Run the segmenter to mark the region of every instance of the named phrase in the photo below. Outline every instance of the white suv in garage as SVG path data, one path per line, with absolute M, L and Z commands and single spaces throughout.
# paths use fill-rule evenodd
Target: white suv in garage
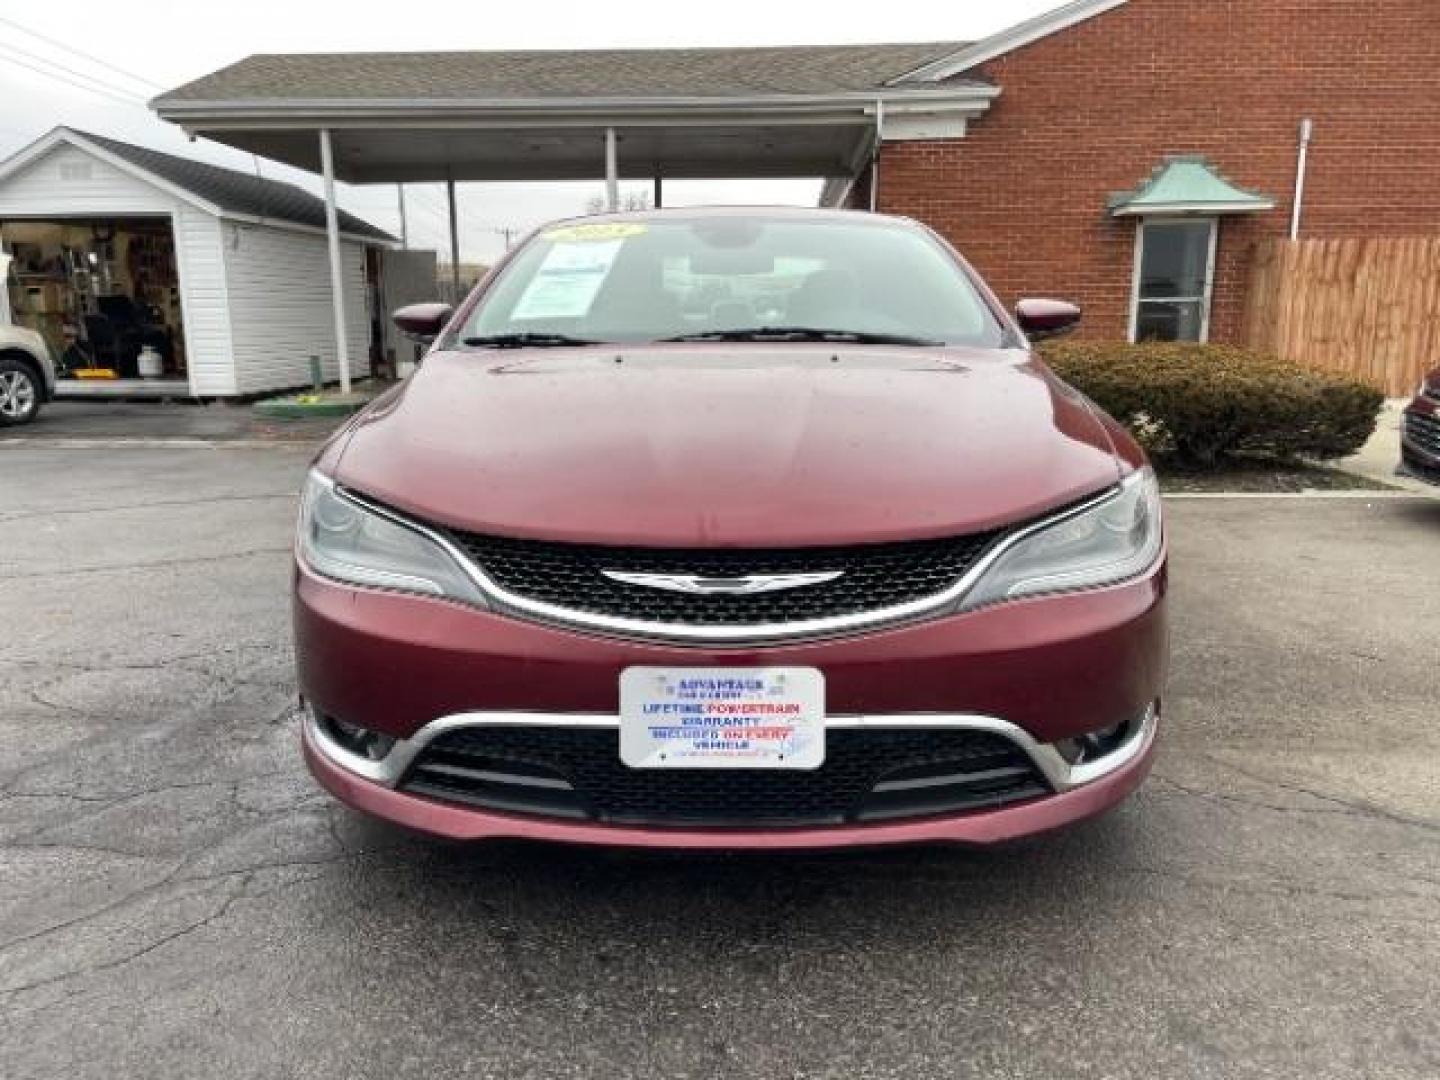
M 44 402 L 53 396 L 55 385 L 55 371 L 47 344 L 37 332 L 11 325 L 0 325 L 0 427 L 27 423 L 35 418 Z

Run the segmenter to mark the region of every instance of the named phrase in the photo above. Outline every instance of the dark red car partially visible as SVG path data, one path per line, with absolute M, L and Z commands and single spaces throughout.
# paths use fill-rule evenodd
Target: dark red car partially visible
M 1402 417 L 1401 433 L 1402 471 L 1410 475 L 1433 484 L 1440 485 L 1440 368 L 1429 373 L 1415 397 L 1405 410 Z
M 1106 811 L 1142 782 L 1154 749 L 1167 663 L 1165 535 L 1156 478 L 1126 431 L 1045 368 L 1029 341 L 1073 326 L 1079 309 L 1056 301 L 1023 301 L 1012 318 L 948 244 L 912 221 L 839 211 L 707 209 L 606 216 L 561 223 L 534 234 L 455 312 L 433 304 L 402 310 L 396 321 L 434 343 L 418 372 L 339 431 L 315 461 L 303 499 L 296 550 L 294 615 L 306 761 L 323 786 L 358 809 L 434 835 L 673 847 L 821 847 L 943 841 L 988 844 L 1053 829 Z

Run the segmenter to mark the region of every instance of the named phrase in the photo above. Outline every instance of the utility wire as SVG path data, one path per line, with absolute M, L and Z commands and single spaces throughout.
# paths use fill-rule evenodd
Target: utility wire
M 73 88 L 99 95 L 121 103 L 148 109 L 147 100 L 135 92 L 89 75 L 9 44 L 0 53 L 0 59 Z M 53 41 L 0 15 L 0 23 L 13 26 L 46 42 Z M 250 154 L 255 177 L 260 180 L 265 180 L 258 154 Z M 115 72 L 160 89 L 159 85 L 114 67 Z M 77 50 L 73 50 L 78 54 L 101 64 L 106 63 Z M 11 54 L 18 54 L 38 63 L 32 64 Z M 431 210 L 441 217 L 439 210 Z M 75 79 L 83 79 L 89 82 L 80 82 Z
M 73 88 L 83 90 L 106 97 L 121 103 L 144 109 L 146 105 L 143 99 L 137 96 L 126 96 L 95 86 L 87 85 L 61 75 L 52 70 L 27 63 L 4 51 L 0 51 L 0 61 L 5 61 L 65 84 Z
M 133 90 L 110 82 L 59 63 L 50 58 L 27 51 L 11 44 L 4 47 L 6 55 L 17 54 L 39 64 L 46 65 L 56 71 L 89 81 L 115 94 L 130 97 L 139 103 L 144 104 L 144 98 Z
M 110 62 L 83 51 L 72 45 L 41 33 L 4 16 L 0 16 L 0 22 L 48 44 L 66 51 L 90 61 L 109 68 L 116 73 L 157 90 L 166 90 L 166 87 L 147 78 L 122 69 Z

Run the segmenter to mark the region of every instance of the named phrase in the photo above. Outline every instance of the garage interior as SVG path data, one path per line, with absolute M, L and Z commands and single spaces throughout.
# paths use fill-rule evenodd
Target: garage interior
M 57 361 L 57 376 L 78 392 L 84 384 L 115 386 L 119 380 L 145 379 L 149 385 L 173 381 L 179 394 L 187 392 L 186 347 L 172 222 L 168 216 L 10 220 L 0 223 L 0 243 L 13 260 L 6 285 L 13 321 L 43 335 Z

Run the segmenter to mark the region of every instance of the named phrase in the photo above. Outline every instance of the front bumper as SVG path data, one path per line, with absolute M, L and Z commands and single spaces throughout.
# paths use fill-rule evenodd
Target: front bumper
M 1088 765 L 1069 768 L 1050 747 L 1027 739 L 1022 731 L 992 720 L 1024 745 L 1056 785 L 1058 793 L 1008 806 L 894 822 L 814 827 L 681 828 L 580 822 L 472 808 L 412 795 L 389 786 L 429 738 L 453 727 L 469 724 L 534 722 L 534 718 L 482 716 L 443 718 L 409 744 L 397 744 L 400 760 L 387 763 L 358 761 L 329 739 L 312 711 L 307 711 L 302 737 L 305 760 L 313 775 L 329 792 L 355 808 L 417 831 L 457 840 L 520 839 L 612 846 L 697 849 L 818 849 L 928 843 L 995 844 L 1051 831 L 1103 813 L 1130 795 L 1147 776 L 1153 759 L 1158 713 L 1151 708 L 1123 745 Z M 597 718 L 575 718 L 576 722 L 595 722 Z M 902 724 L 916 722 L 912 719 L 887 721 Z
M 294 612 L 300 686 L 308 704 L 327 715 L 401 740 L 381 764 L 341 752 L 311 718 L 304 735 L 306 761 L 324 787 L 355 807 L 406 826 L 452 838 L 526 837 L 570 842 L 667 847 L 816 847 L 940 841 L 991 843 L 1048 830 L 1104 811 L 1137 787 L 1149 769 L 1167 661 L 1164 559 L 1148 575 L 1120 586 L 1002 604 L 987 609 L 834 640 L 739 648 L 701 648 L 608 638 L 506 617 L 443 601 L 339 585 L 297 566 Z M 1051 793 L 993 808 L 873 823 L 720 828 L 576 821 L 455 804 L 397 789 L 408 761 L 436 733 L 457 725 L 561 723 L 615 724 L 620 672 L 630 665 L 707 666 L 814 666 L 824 671 L 830 726 L 885 725 L 910 729 L 960 723 L 1000 733 L 1024 750 L 1044 775 Z M 1073 771 L 1053 745 L 1147 716 L 1119 749 Z

